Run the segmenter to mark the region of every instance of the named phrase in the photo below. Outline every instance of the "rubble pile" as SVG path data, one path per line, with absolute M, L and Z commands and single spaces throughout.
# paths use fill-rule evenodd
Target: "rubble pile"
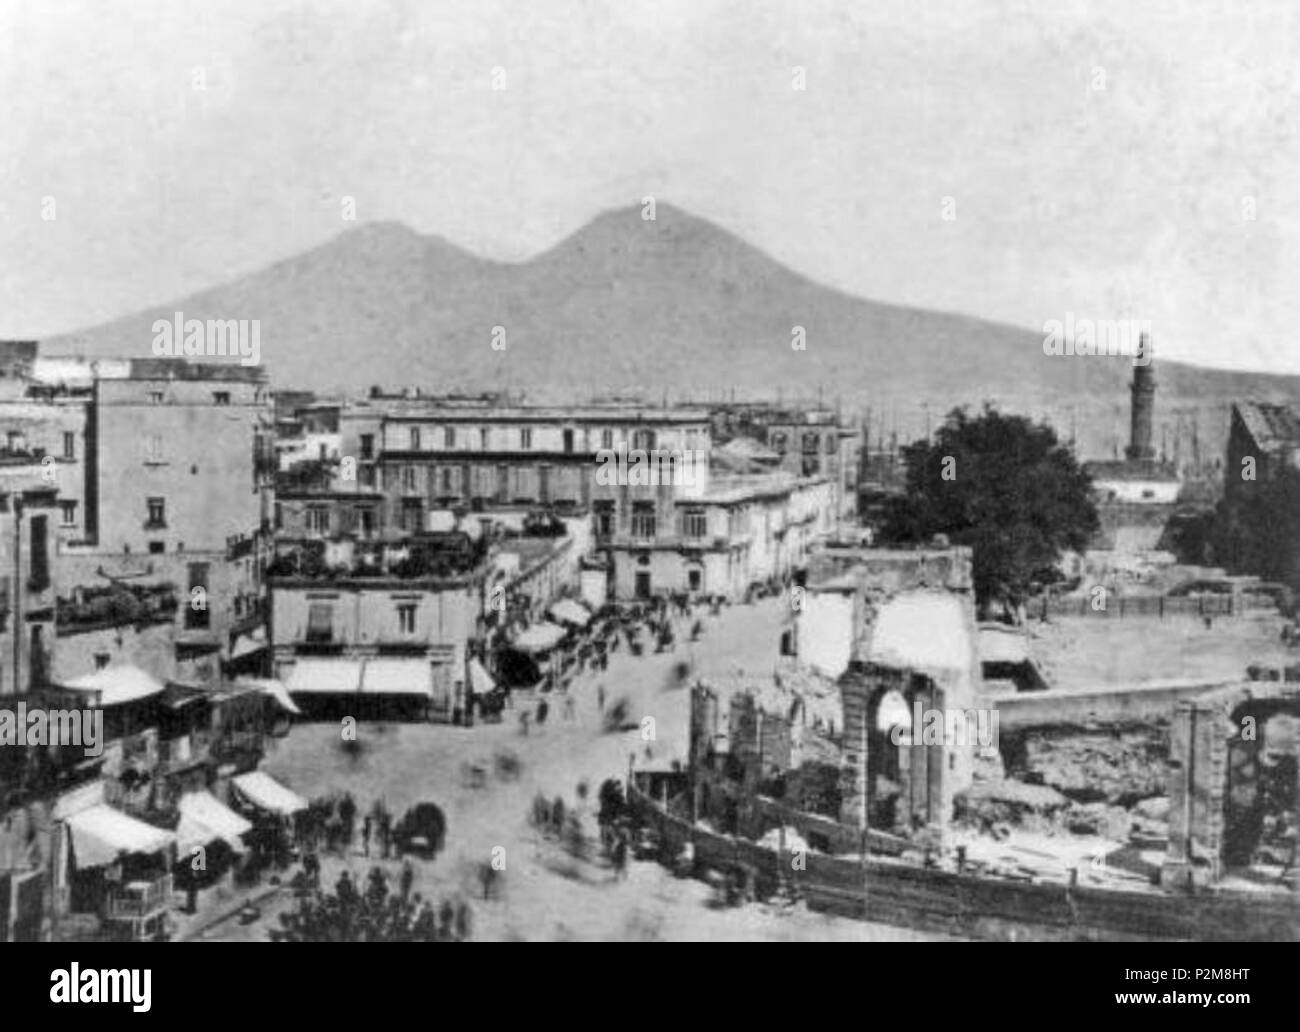
M 955 820 L 957 825 L 993 832 L 1002 827 L 1021 828 L 1028 830 L 1048 831 L 1057 825 L 1056 815 L 1069 806 L 1070 802 L 1063 794 L 1046 785 L 1032 785 L 1013 779 L 998 779 L 976 782 L 966 791 L 955 797 Z
M 1138 800 L 1164 794 L 1167 783 L 1167 733 L 1163 726 L 1123 729 L 1052 729 L 1025 734 L 1022 762 L 1011 773 L 1025 781 L 1050 786 L 1076 802 L 1103 802 L 1124 807 Z

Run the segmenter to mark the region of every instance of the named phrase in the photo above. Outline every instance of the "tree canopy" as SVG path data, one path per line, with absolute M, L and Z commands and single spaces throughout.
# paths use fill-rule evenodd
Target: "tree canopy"
M 979 602 L 1020 601 L 1038 585 L 1057 579 L 1056 564 L 1064 550 L 1083 551 L 1099 523 L 1091 495 L 1091 482 L 1068 447 L 1061 444 L 1050 426 L 1000 412 L 988 405 L 974 417 L 963 408 L 953 409 L 932 440 L 917 441 L 902 450 L 907 470 L 907 493 L 890 506 L 885 527 L 887 536 L 900 541 L 929 541 L 937 534 L 945 534 L 951 543 L 971 546 L 974 586 Z

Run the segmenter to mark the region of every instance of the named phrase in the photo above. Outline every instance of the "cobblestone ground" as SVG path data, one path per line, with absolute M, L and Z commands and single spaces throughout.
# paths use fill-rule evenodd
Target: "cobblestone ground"
M 625 697 L 632 718 L 655 718 L 654 760 L 684 758 L 689 718 L 687 689 L 670 687 L 673 666 L 685 660 L 702 676 L 735 670 L 770 671 L 776 660 L 779 632 L 787 613 L 783 600 L 768 599 L 751 606 L 735 606 L 705 620 L 705 635 L 698 644 L 679 644 L 674 652 L 633 657 L 624 649 L 614 654 L 607 671 L 585 673 L 570 688 L 577 706 L 573 721 L 564 720 L 562 705 L 553 701 L 546 724 L 523 735 L 512 712 L 503 723 L 466 728 L 416 724 L 359 724 L 361 755 L 353 760 L 342 749 L 337 724 L 296 725 L 289 737 L 276 743 L 262 767 L 309 799 L 335 791 L 351 791 L 364 813 L 378 797 L 397 815 L 415 801 L 435 801 L 448 816 L 447 849 L 433 861 L 415 861 L 417 890 L 434 899 L 458 893 L 474 901 L 474 939 L 585 940 L 893 940 L 935 938 L 911 931 L 762 904 L 714 910 L 707 885 L 676 878 L 654 863 L 633 863 L 627 878 L 618 882 L 600 861 L 577 863 L 531 830 L 526 817 L 537 791 L 576 806 L 578 783 L 586 780 L 593 798 L 602 779 L 626 776 L 629 753 L 645 754 L 640 732 L 603 733 L 596 692 L 604 684 L 607 705 Z M 209 926 L 198 939 L 263 940 L 290 898 L 287 891 L 260 903 L 261 917 L 246 926 L 233 919 Z M 475 872 L 497 846 L 505 850 L 506 867 L 498 899 L 483 901 Z M 344 866 L 360 877 L 376 862 L 396 875 L 399 863 L 365 859 L 358 845 L 348 857 L 325 857 L 322 881 L 331 886 Z M 494 758 L 505 751 L 517 756 L 523 768 L 517 780 L 501 780 L 494 772 Z M 482 787 L 472 787 L 462 775 L 466 764 L 482 765 L 489 772 Z

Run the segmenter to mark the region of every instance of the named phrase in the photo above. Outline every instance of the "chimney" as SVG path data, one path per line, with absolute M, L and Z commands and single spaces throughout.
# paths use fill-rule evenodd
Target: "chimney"
M 1143 332 L 1140 337 L 1138 357 L 1144 360 L 1144 364 L 1135 365 L 1134 376 L 1131 386 L 1131 441 L 1125 453 L 1127 460 L 1148 462 L 1155 460 L 1155 451 L 1153 443 L 1153 424 L 1155 385 L 1152 346 L 1148 334 Z

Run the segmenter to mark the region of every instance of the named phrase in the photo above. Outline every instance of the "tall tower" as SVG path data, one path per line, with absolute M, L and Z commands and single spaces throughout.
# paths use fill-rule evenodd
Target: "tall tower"
M 1152 346 L 1148 334 L 1144 332 L 1140 338 L 1138 355 L 1145 360 L 1145 364 L 1135 366 L 1134 376 L 1131 386 L 1131 442 L 1124 452 L 1129 461 L 1154 461 L 1156 455 L 1153 443 L 1153 420 L 1156 385 L 1154 375 Z

